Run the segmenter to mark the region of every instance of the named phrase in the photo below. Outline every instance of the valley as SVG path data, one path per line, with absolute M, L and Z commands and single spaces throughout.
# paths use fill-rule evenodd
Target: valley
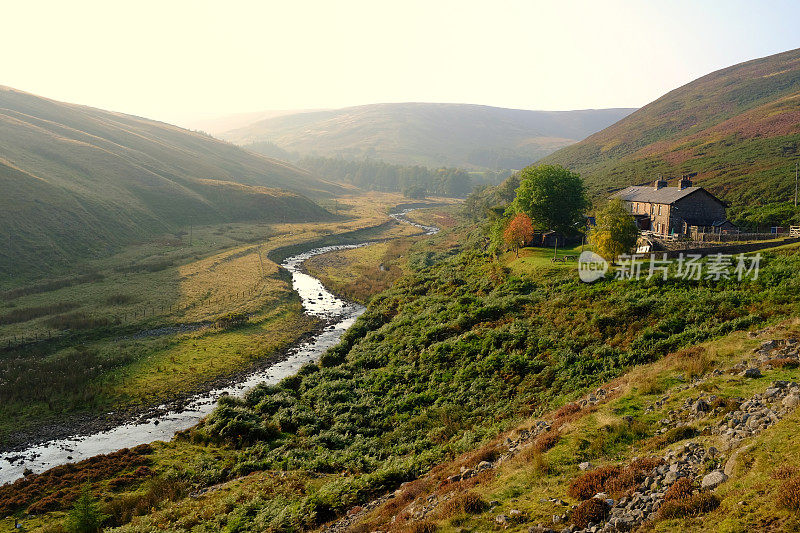
M 774 22 L 747 36 L 715 21 L 666 45 L 660 34 L 676 6 L 634 5 L 612 10 L 589 3 L 553 18 L 561 6 L 515 5 L 490 27 L 493 9 L 424 9 L 424 17 L 403 17 L 420 7 L 347 6 L 270 5 L 268 10 L 163 6 L 148 24 L 133 24 L 142 5 L 107 26 L 109 34 L 62 60 L 70 74 L 51 94 L 66 97 L 85 81 L 79 102 L 117 102 L 129 112 L 106 111 L 0 85 L 0 532 L 79 533 L 447 533 L 800 532 L 800 297 L 800 153 L 800 49 L 769 48 Z M 70 66 L 122 43 L 111 34 L 135 30 L 137 48 L 175 38 L 158 53 L 119 55 L 78 73 Z M 80 36 L 55 40 L 40 32 L 46 55 L 15 49 L 11 59 L 38 65 Z M 160 109 L 159 114 L 214 128 L 209 134 L 138 116 L 136 109 Z M 123 62 L 136 75 L 100 78 Z M 459 103 L 473 94 L 508 107 Z M 749 28 L 760 11 L 752 7 L 739 21 Z M 76 23 L 77 4 L 58 16 Z M 431 59 L 428 68 L 408 76 L 408 68 Z M 386 37 L 398 47 L 381 56 Z M 515 18 L 536 29 L 519 33 Z M 430 102 L 439 89 L 452 100 Z
M 375 194 L 340 199 L 339 210 L 348 217 L 331 224 L 252 224 L 198 227 L 182 240 L 166 238 L 126 248 L 122 253 L 83 265 L 92 274 L 91 281 L 69 285 L 59 279 L 16 288 L 4 301 L 2 315 L 9 317 L 0 329 L 3 351 L 3 406 L 0 415 L 0 433 L 5 447 L 15 447 L 34 439 L 95 430 L 143 416 L 162 404 L 174 405 L 194 393 L 216 386 L 247 370 L 270 361 L 292 344 L 318 330 L 322 322 L 304 314 L 302 302 L 291 288 L 291 279 L 278 268 L 281 250 L 313 247 L 319 244 L 377 239 L 393 239 L 418 232 L 415 228 L 392 221 L 385 213 L 402 200 L 399 195 Z M 226 326 L 220 322 L 226 316 L 244 317 L 244 325 Z M 63 369 L 53 375 L 52 365 Z

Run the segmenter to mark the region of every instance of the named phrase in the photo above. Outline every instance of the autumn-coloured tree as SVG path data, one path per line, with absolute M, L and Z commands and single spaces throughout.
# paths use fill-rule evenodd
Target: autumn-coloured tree
M 505 243 L 515 251 L 517 257 L 519 257 L 519 248 L 530 242 L 533 238 L 534 234 L 534 229 L 530 217 L 523 213 L 518 213 L 511 219 L 503 233 Z
M 608 261 L 614 262 L 619 255 L 627 253 L 635 246 L 638 236 L 638 230 L 630 213 L 625 207 L 621 200 L 617 199 L 610 201 L 605 208 L 600 211 L 596 218 L 597 225 L 590 233 L 589 238 L 597 253 Z

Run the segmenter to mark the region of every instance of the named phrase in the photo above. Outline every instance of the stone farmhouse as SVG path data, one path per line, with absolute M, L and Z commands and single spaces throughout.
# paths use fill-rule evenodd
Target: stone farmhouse
M 737 230 L 736 226 L 726 219 L 726 209 L 728 204 L 701 187 L 695 187 L 689 179 L 683 177 L 677 186 L 669 186 L 667 181 L 658 178 L 653 185 L 641 186 L 631 186 L 613 194 L 612 198 L 620 198 L 630 210 L 640 230 L 653 232 L 658 235 L 682 235 L 696 233 L 723 233 Z

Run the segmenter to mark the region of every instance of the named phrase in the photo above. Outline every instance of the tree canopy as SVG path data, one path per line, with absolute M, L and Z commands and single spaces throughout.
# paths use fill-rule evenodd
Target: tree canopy
M 615 199 L 610 201 L 598 214 L 596 218 L 597 225 L 590 233 L 590 241 L 597 253 L 607 260 L 613 262 L 618 256 L 629 252 L 637 242 L 638 230 L 631 215 L 621 200 Z
M 519 255 L 519 248 L 530 242 L 533 238 L 534 234 L 534 230 L 531 219 L 525 213 L 517 213 L 509 222 L 503 234 L 505 243 L 513 249 L 518 257 Z
M 535 225 L 544 230 L 555 230 L 566 234 L 576 232 L 576 226 L 582 224 L 585 211 L 589 206 L 583 182 L 579 175 L 558 165 L 542 165 L 534 167 L 528 167 L 520 172 L 520 185 L 517 190 L 515 205 L 517 211 L 527 214 Z

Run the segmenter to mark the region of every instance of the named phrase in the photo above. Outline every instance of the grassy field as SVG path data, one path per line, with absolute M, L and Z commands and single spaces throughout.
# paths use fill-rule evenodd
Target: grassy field
M 156 404 L 191 392 L 204 383 L 247 367 L 283 348 L 315 327 L 315 322 L 305 316 L 288 279 L 268 257 L 270 252 L 284 247 L 334 238 L 338 234 L 385 224 L 389 208 L 404 201 L 400 195 L 373 193 L 365 196 L 338 198 L 337 208 L 343 219 L 328 223 L 272 224 L 231 224 L 195 227 L 180 239 L 166 237 L 127 247 L 112 256 L 85 262 L 73 277 L 39 280 L 26 286 L 5 285 L 0 310 L 0 349 L 23 336 L 53 336 L 54 340 L 5 349 L 0 358 L 0 399 L 0 443 L 38 424 L 81 412 L 95 413 Z M 248 315 L 247 325 L 233 329 L 213 327 L 216 319 L 231 312 Z M 391 239 L 410 234 L 410 226 L 390 224 L 367 236 Z
M 409 226 L 400 226 L 401 233 L 395 232 L 391 241 L 377 243 L 368 247 L 332 252 L 313 257 L 304 264 L 310 274 L 322 280 L 324 284 L 338 294 L 362 303 L 367 302 L 370 297 L 387 289 L 398 278 L 410 272 L 411 268 L 409 262 L 422 257 L 429 252 L 436 250 L 441 253 L 458 245 L 458 238 L 450 232 L 444 232 L 445 239 L 438 237 L 422 239 L 415 235 L 419 231 Z M 457 224 L 453 213 L 459 206 L 446 208 L 441 207 L 415 210 L 408 214 L 408 220 L 425 225 L 448 229 L 452 228 Z

